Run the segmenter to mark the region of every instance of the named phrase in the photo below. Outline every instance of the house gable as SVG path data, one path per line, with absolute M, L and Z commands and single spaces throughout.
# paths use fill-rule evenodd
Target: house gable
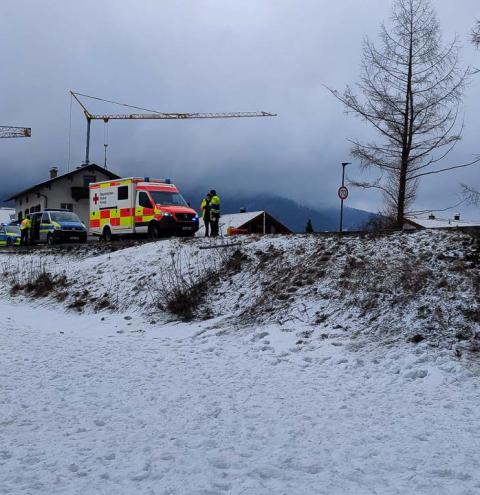
M 83 167 L 80 167 L 66 174 L 60 175 L 42 183 L 38 184 L 12 196 L 9 200 L 14 200 L 18 220 L 33 212 L 40 211 L 46 208 L 59 208 L 68 209 L 78 215 L 84 223 L 88 224 L 89 198 L 89 183 L 120 178 L 118 175 L 94 164 Z

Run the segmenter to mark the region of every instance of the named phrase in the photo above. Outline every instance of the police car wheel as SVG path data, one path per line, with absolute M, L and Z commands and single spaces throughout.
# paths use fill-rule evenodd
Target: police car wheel
M 7 238 L 6 245 L 9 247 L 13 247 L 14 245 L 14 240 L 10 238 Z

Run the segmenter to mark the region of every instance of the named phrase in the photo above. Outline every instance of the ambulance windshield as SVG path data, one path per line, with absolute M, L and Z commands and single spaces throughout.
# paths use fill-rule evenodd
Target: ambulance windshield
M 162 191 L 149 191 L 154 202 L 159 205 L 166 206 L 188 206 L 188 205 L 182 196 L 178 192 Z

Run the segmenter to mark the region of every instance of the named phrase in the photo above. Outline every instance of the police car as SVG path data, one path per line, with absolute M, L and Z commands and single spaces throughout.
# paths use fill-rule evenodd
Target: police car
M 13 246 L 20 245 L 21 241 L 21 236 L 20 227 L 13 225 L 6 225 L 2 224 L 0 227 L 0 246 Z
M 87 229 L 76 214 L 68 210 L 60 209 L 46 209 L 43 211 L 30 214 L 31 223 L 30 236 L 31 243 L 46 243 L 50 245 L 61 242 L 81 242 L 83 243 L 87 241 Z

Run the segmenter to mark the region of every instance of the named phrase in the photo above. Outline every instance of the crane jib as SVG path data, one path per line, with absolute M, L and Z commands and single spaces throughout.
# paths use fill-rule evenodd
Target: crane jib
M 90 114 L 88 118 L 92 120 L 101 120 L 105 121 L 112 120 L 119 120 L 162 119 L 168 120 L 173 119 L 215 119 L 261 117 L 273 117 L 277 115 L 266 112 L 235 112 L 231 113 L 165 113 L 143 114 L 134 114 L 94 115 Z
M 92 120 L 102 120 L 106 123 L 110 120 L 165 120 L 198 119 L 228 119 L 241 118 L 264 117 L 276 117 L 276 114 L 263 111 L 251 112 L 234 112 L 220 113 L 216 112 L 204 113 L 167 113 L 131 105 L 71 91 L 70 90 L 71 97 L 76 100 L 83 110 L 86 118 L 87 126 L 86 153 L 85 160 L 85 164 L 89 164 L 90 140 L 90 130 Z M 81 97 L 96 100 L 141 111 L 145 113 L 118 114 L 92 114 L 87 108 L 80 98 Z

